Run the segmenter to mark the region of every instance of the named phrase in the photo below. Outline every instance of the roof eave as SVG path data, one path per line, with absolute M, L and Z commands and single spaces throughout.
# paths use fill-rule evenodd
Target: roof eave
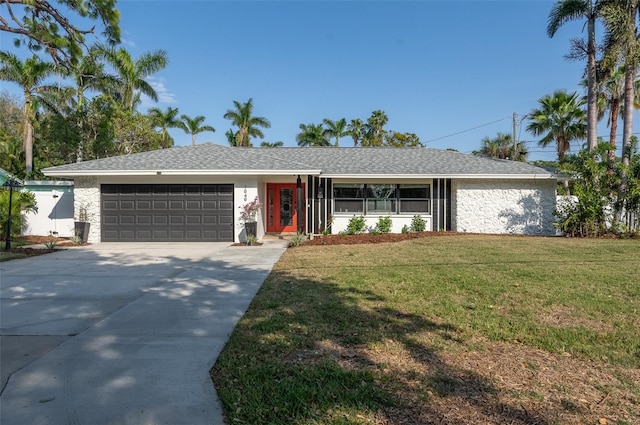
M 167 170 L 163 169 L 147 170 L 51 170 L 46 170 L 42 170 L 44 175 L 55 177 L 105 176 L 145 176 L 156 175 L 185 176 L 206 175 L 211 176 L 232 175 L 236 176 L 257 175 L 270 175 L 274 176 L 287 175 L 321 175 L 321 170 L 300 169 L 280 170 L 272 170 L 268 169 L 262 170 Z
M 351 174 L 325 173 L 321 177 L 329 178 L 333 178 L 382 179 L 434 179 L 438 178 L 453 179 L 508 179 L 531 180 L 552 180 L 557 179 L 556 175 L 544 173 L 542 174 Z

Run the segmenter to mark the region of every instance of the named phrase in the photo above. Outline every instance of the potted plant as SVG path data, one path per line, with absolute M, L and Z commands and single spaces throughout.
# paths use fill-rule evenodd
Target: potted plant
M 254 200 L 240 207 L 241 211 L 240 218 L 244 223 L 245 231 L 247 237 L 252 236 L 255 238 L 257 235 L 257 224 L 256 217 L 259 210 L 262 206 L 257 195 Z
M 78 215 L 74 224 L 74 232 L 80 243 L 87 243 L 89 235 L 90 227 L 90 215 L 87 204 L 80 204 L 78 211 Z

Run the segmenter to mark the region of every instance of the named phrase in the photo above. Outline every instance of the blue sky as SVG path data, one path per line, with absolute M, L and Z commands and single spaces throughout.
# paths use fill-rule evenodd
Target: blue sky
M 482 137 L 512 132 L 512 113 L 522 116 L 537 106 L 537 99 L 558 89 L 576 90 L 585 64 L 565 61 L 570 38 L 582 36 L 582 22 L 566 24 L 552 40 L 546 36 L 546 23 L 553 1 L 256 1 L 163 1 L 119 0 L 123 44 L 135 58 L 146 52 L 162 49 L 168 51 L 169 65 L 149 80 L 161 95 L 158 105 L 143 104 L 143 112 L 149 106 L 178 107 L 181 114 L 206 116 L 206 123 L 216 128 L 216 133 L 199 133 L 198 142 L 227 143 L 224 134 L 232 124 L 222 116 L 234 101 L 254 100 L 254 114 L 268 118 L 273 126 L 264 131 L 266 141 L 282 141 L 287 146 L 294 146 L 300 123 L 320 123 L 323 118 L 367 119 L 373 110 L 382 109 L 389 116 L 388 129 L 416 133 L 427 147 L 452 148 L 468 153 L 480 147 Z M 527 142 L 531 159 L 555 159 L 555 147 L 541 149 L 518 119 L 518 139 Z M 176 145 L 191 144 L 191 137 L 180 130 L 173 130 Z M 606 136 L 609 130 L 601 123 L 598 134 Z M 340 145 L 353 145 L 347 137 Z M 580 144 L 574 143 L 571 148 L 575 152 Z

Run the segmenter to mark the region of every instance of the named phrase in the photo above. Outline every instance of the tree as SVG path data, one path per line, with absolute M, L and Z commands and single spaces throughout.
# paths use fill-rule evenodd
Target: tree
M 603 2 L 601 13 L 606 31 L 604 44 L 605 50 L 604 61 L 616 64 L 622 64 L 625 68 L 623 127 L 623 147 L 622 158 L 624 166 L 629 166 L 632 146 L 633 126 L 633 107 L 635 100 L 635 83 L 637 71 L 640 60 L 640 41 L 638 37 L 637 16 L 640 12 L 640 0 L 629 0 L 619 1 L 609 0 Z
M 44 80 L 56 72 L 56 65 L 50 62 L 43 62 L 36 56 L 27 59 L 23 62 L 14 54 L 6 52 L 0 51 L 0 79 L 10 81 L 19 85 L 23 91 L 24 98 L 23 123 L 24 128 L 23 145 L 25 151 L 26 173 L 28 177 L 33 170 L 33 127 L 35 119 L 36 103 L 42 96 L 46 96 L 46 92 L 51 92 L 58 89 L 53 86 L 41 85 Z
M 262 147 L 272 148 L 273 147 L 281 147 L 285 144 L 281 141 L 271 142 L 264 141 L 259 145 Z
M 549 37 L 553 37 L 561 26 L 570 21 L 583 18 L 587 19 L 587 44 L 586 48 L 587 64 L 587 79 L 588 83 L 587 96 L 587 144 L 590 150 L 595 149 L 597 142 L 597 117 L 596 94 L 596 57 L 595 26 L 599 11 L 598 2 L 591 0 L 559 0 L 551 9 L 548 20 L 547 33 Z M 581 45 L 574 42 L 574 46 L 579 49 Z
M 132 111 L 122 108 L 118 108 L 114 110 L 113 130 L 116 153 L 121 155 L 141 152 L 155 150 L 161 146 L 162 140 L 162 136 L 156 132 L 153 124 L 150 118 L 136 111 Z
M 176 124 L 176 126 L 192 136 L 192 145 L 196 145 L 196 135 L 206 131 L 215 132 L 215 128 L 211 126 L 207 125 L 202 125 L 205 120 L 205 116 L 196 116 L 195 118 L 191 118 L 188 116 L 183 114 L 181 117 L 180 122 Z
M 11 96 L 3 91 L 0 95 L 0 167 L 12 174 L 20 177 L 24 177 L 24 173 L 22 149 L 23 119 L 22 105 L 17 97 Z
M 384 133 L 383 141 L 384 141 L 383 145 L 393 147 L 422 147 L 424 146 L 421 142 L 418 136 L 414 133 L 402 133 L 395 131 L 389 131 Z
M 387 115 L 381 110 L 372 111 L 372 115 L 367 119 L 367 123 L 365 125 L 365 133 L 360 144 L 363 146 L 383 146 L 383 137 L 384 127 L 388 121 Z
M 232 121 L 233 125 L 238 126 L 238 131 L 236 132 L 237 146 L 243 146 L 248 147 L 252 146 L 250 139 L 254 137 L 264 138 L 264 135 L 258 127 L 267 128 L 271 127 L 270 121 L 263 117 L 253 117 L 253 101 L 251 97 L 247 102 L 243 104 L 234 100 L 235 110 L 228 109 L 223 117 Z
M 166 67 L 168 63 L 167 53 L 163 50 L 158 50 L 151 53 L 146 53 L 134 60 L 126 49 L 122 48 L 117 49 L 103 44 L 96 47 L 96 54 L 100 57 L 104 58 L 114 69 L 119 80 L 113 91 L 112 96 L 123 104 L 128 110 L 133 111 L 136 104 L 140 99 L 139 94 L 141 93 L 158 102 L 158 97 L 155 89 L 144 79 Z
M 481 140 L 482 145 L 481 150 L 472 152 L 474 155 L 492 158 L 505 159 L 514 159 L 518 161 L 525 162 L 528 153 L 523 143 L 518 141 L 515 153 L 514 152 L 514 147 L 512 135 L 505 133 L 499 132 L 495 138 L 486 137 Z
M 354 147 L 356 147 L 360 141 L 364 133 L 365 129 L 364 123 L 361 119 L 357 118 L 358 119 L 352 119 L 347 127 L 347 133 L 353 138 Z
M 60 7 L 56 7 L 54 2 L 43 0 L 9 0 L 0 2 L 0 8 L 6 8 L 7 13 L 0 13 L 0 30 L 17 35 L 16 45 L 24 44 L 31 50 L 35 52 L 43 49 L 50 55 L 54 62 L 68 66 L 77 63 L 82 54 L 87 35 L 94 34 L 95 30 L 93 23 L 81 23 L 88 28 L 82 28 L 74 24 L 84 18 L 93 21 L 100 20 L 104 27 L 103 35 L 108 43 L 113 44 L 120 42 L 119 11 L 115 8 L 117 0 L 58 0 Z M 19 6 L 19 10 L 15 11 L 13 6 Z
M 327 127 L 324 130 L 324 134 L 328 139 L 335 138 L 335 147 L 339 147 L 339 139 L 348 135 L 346 118 L 343 118 L 335 121 L 325 118 L 322 123 Z
M 153 107 L 148 110 L 148 114 L 152 121 L 153 125 L 161 130 L 162 140 L 162 147 L 167 148 L 172 147 L 174 143 L 173 139 L 168 132 L 169 128 L 181 128 L 178 116 L 178 108 L 173 108 L 169 107 L 165 112 L 156 107 Z
M 550 95 L 544 96 L 538 100 L 540 107 L 529 112 L 530 122 L 526 129 L 535 136 L 544 135 L 539 144 L 546 147 L 551 141 L 556 143 L 558 159 L 562 164 L 566 153 L 570 148 L 570 141 L 583 139 L 587 133 L 586 114 L 582 108 L 584 101 L 579 98 L 576 92 L 569 94 L 565 91 L 557 91 Z
M 296 135 L 296 140 L 299 146 L 315 147 L 324 146 L 331 146 L 330 142 L 327 140 L 322 124 L 315 124 L 312 123 L 308 124 L 300 124 L 299 127 L 301 131 Z
M 236 133 L 233 132 L 233 129 L 229 129 L 226 133 L 225 131 L 225 137 L 226 135 L 229 146 L 237 146 L 237 142 Z

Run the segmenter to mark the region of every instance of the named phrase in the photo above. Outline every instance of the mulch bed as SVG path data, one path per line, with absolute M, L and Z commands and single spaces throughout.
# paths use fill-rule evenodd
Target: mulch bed
M 381 243 L 389 243 L 422 238 L 444 236 L 457 235 L 461 234 L 456 232 L 417 232 L 413 233 L 401 233 L 375 234 L 369 233 L 350 235 L 322 235 L 316 236 L 312 239 L 305 241 L 303 245 L 307 246 L 324 245 L 362 244 Z

